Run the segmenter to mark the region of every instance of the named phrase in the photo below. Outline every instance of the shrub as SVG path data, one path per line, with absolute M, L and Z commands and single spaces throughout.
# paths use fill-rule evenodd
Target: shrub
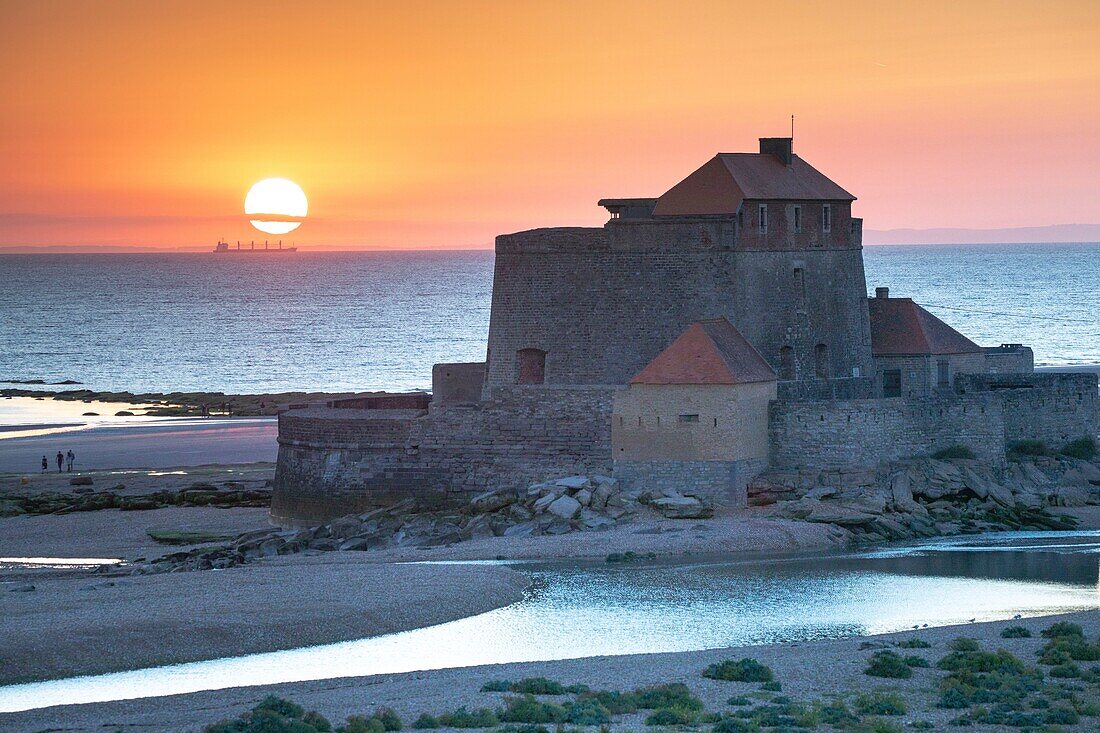
M 242 715 L 236 720 L 220 722 L 203 727 L 203 733 L 329 733 L 332 727 L 328 720 L 315 711 L 306 713 L 301 706 L 270 694 L 249 712 Z
M 506 697 L 504 708 L 498 710 L 496 714 L 500 721 L 505 722 L 542 724 L 551 723 L 564 723 L 567 717 L 567 711 L 559 704 L 540 701 L 532 695 L 528 694 L 520 697 Z
M 954 651 L 945 656 L 937 663 L 937 667 L 943 670 L 970 673 L 985 673 L 996 672 L 1004 674 L 1024 674 L 1026 667 L 1023 662 L 1016 656 L 1002 649 L 995 652 L 984 652 L 980 651 L 970 652 Z
M 937 451 L 931 454 L 931 458 L 939 460 L 956 459 L 975 459 L 975 453 L 965 445 L 955 444 Z
M 1060 451 L 1060 454 L 1083 460 L 1092 460 L 1098 454 L 1098 447 L 1095 439 L 1090 436 L 1086 436 L 1066 444 Z
M 601 725 L 611 722 L 611 712 L 597 700 L 592 698 L 583 699 L 566 705 L 566 721 L 572 724 L 588 726 Z
M 704 708 L 702 701 L 695 697 L 683 683 L 671 683 L 645 688 L 638 688 L 633 694 L 637 701 L 637 708 L 644 709 L 654 709 L 680 707 L 691 710 L 700 711 Z
M 532 677 L 523 679 L 510 685 L 508 689 L 512 692 L 537 695 L 562 695 L 566 694 L 565 686 L 558 682 L 542 677 Z
M 712 733 L 755 733 L 761 729 L 755 722 L 742 720 L 736 718 L 725 716 L 715 724 L 712 729 Z
M 907 666 L 915 668 L 927 668 L 931 666 L 927 659 L 918 655 L 906 655 L 903 660 Z
M 772 670 L 768 667 L 751 658 L 744 658 L 737 661 L 727 660 L 708 666 L 703 673 L 703 677 L 717 680 L 747 682 L 771 682 L 774 678 Z
M 426 714 L 421 714 L 412 725 L 413 728 L 419 730 L 436 729 L 441 727 L 439 720 L 433 716 Z
M 625 693 L 617 691 L 597 691 L 582 695 L 581 700 L 595 700 L 613 715 L 629 714 L 638 711 L 638 699 L 634 693 Z
M 764 682 L 766 683 L 761 684 L 760 689 L 768 691 L 778 692 L 782 690 L 782 685 L 777 681 Z
M 876 718 L 869 718 L 858 722 L 848 729 L 852 733 L 903 733 L 901 726 L 893 722 Z
M 958 637 L 950 644 L 950 648 L 954 651 L 959 652 L 975 652 L 980 651 L 980 645 L 975 639 L 964 637 Z
M 906 649 L 917 649 L 930 648 L 931 644 L 919 638 L 914 637 L 900 642 L 895 643 L 895 647 Z
M 374 717 L 368 717 L 360 715 L 348 716 L 346 724 L 343 729 L 344 733 L 384 733 L 385 729 L 383 723 L 378 719 Z
M 743 696 L 736 696 L 732 697 L 727 700 L 727 704 L 734 706 L 749 706 L 753 704 L 751 699 L 747 697 L 742 695 Z
M 391 733 L 401 730 L 403 726 L 400 718 L 392 708 L 382 706 L 376 709 L 373 717 L 379 721 L 383 725 L 384 731 Z
M 512 683 L 505 680 L 490 680 L 482 685 L 481 692 L 507 692 L 512 690 Z
M 820 721 L 839 729 L 845 729 L 857 723 L 860 719 L 850 711 L 845 703 L 841 700 L 836 700 L 827 705 L 817 705 L 817 711 Z
M 860 693 L 854 701 L 855 710 L 862 715 L 904 715 L 907 710 L 904 700 L 896 694 L 880 692 Z
M 684 725 L 690 725 L 694 723 L 698 716 L 698 711 L 678 706 L 657 709 L 648 716 L 645 721 L 647 725 L 667 726 Z
M 333 730 L 331 724 L 326 718 L 316 711 L 309 711 L 303 715 L 302 722 L 313 727 L 319 733 L 329 733 Z
M 1053 666 L 1049 671 L 1049 675 L 1053 678 L 1058 678 L 1065 679 L 1081 677 L 1081 669 L 1076 665 L 1071 662 Z
M 446 713 L 439 716 L 438 721 L 442 727 L 463 728 L 485 728 L 497 726 L 500 721 L 494 713 L 486 707 L 473 711 L 468 711 L 464 706 L 451 713 Z
M 1046 711 L 1043 717 L 1043 722 L 1050 724 L 1061 724 L 1074 725 L 1079 722 L 1079 715 L 1073 708 L 1058 706 L 1060 707 L 1053 707 Z
M 1040 633 L 1044 638 L 1077 637 L 1083 637 L 1083 630 L 1080 625 L 1065 621 L 1061 622 L 1056 622 Z
M 267 695 L 252 711 L 269 710 L 281 716 L 299 719 L 303 716 L 305 711 L 303 707 L 292 702 L 278 697 L 274 695 Z
M 1041 456 L 1046 456 L 1051 453 L 1045 443 L 1039 440 L 1020 440 L 1012 443 L 1008 446 L 1010 452 L 1020 455 Z
M 879 651 L 873 655 L 868 666 L 863 672 L 868 675 L 887 678 L 906 679 L 912 677 L 913 672 L 901 656 L 891 651 Z
M 1031 632 L 1026 628 L 1021 626 L 1013 626 L 1005 628 L 1001 631 L 1000 636 L 1003 638 L 1031 638 L 1032 636 Z

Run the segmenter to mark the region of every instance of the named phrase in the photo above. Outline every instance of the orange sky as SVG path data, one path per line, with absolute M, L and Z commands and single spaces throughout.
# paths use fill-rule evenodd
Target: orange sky
M 259 239 L 240 212 L 249 184 L 268 175 L 293 178 L 310 196 L 310 219 L 291 238 L 314 247 L 489 247 L 496 233 L 547 225 L 598 225 L 607 217 L 594 204 L 602 196 L 656 196 L 718 151 L 754 150 L 758 136 L 787 134 L 790 113 L 797 114 L 796 151 L 854 194 L 867 229 L 1030 226 L 1100 221 L 1100 2 L 756 2 L 534 2 L 230 2 L 0 1 L 0 245 L 109 244 L 209 248 L 216 238 Z

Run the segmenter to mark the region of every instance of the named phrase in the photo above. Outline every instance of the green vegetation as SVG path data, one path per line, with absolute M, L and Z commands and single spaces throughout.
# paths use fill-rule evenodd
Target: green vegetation
M 782 685 L 777 681 L 772 681 L 761 684 L 760 689 L 768 691 L 778 692 L 782 690 Z
M 919 638 L 914 637 L 910 639 L 895 643 L 895 647 L 906 649 L 921 649 L 930 648 L 931 644 Z
M 583 693 L 589 691 L 586 685 L 571 685 L 567 686 L 555 681 L 542 677 L 523 678 L 517 682 L 511 682 L 503 680 L 493 680 L 485 683 L 481 688 L 481 692 L 512 692 L 524 694 L 543 695 L 562 695 Z
M 661 708 L 648 715 L 645 721 L 647 725 L 665 726 L 682 725 L 691 725 L 695 723 L 698 716 L 698 711 L 692 710 L 682 707 L 670 707 L 668 708 Z
M 1046 456 L 1050 455 L 1050 451 L 1046 444 L 1039 440 L 1019 440 L 1009 444 L 1008 448 L 1009 452 L 1019 455 L 1030 456 Z
M 243 714 L 236 720 L 220 722 L 203 727 L 203 733 L 327 733 L 332 730 L 332 725 L 317 712 L 305 712 L 301 706 L 270 694 L 249 712 Z
M 903 699 L 894 693 L 877 692 L 862 693 L 857 696 L 854 702 L 855 709 L 862 715 L 904 715 L 907 711 L 907 707 Z
M 708 666 L 701 675 L 707 678 L 728 681 L 751 682 L 772 682 L 775 678 L 770 668 L 751 658 L 744 658 L 737 661 L 727 660 Z
M 751 699 L 745 696 L 741 695 L 732 697 L 727 700 L 727 704 L 734 706 L 749 706 L 753 704 Z
M 903 659 L 907 666 L 915 668 L 926 668 L 930 667 L 930 664 L 926 658 L 918 655 L 905 655 Z
M 384 727 L 381 721 L 376 718 L 359 715 L 352 715 L 347 718 L 346 724 L 343 728 L 343 733 L 384 733 Z
M 438 721 L 441 727 L 464 728 L 482 728 L 493 727 L 499 724 L 499 720 L 492 710 L 481 708 L 474 711 L 468 711 L 465 707 L 461 707 L 455 711 L 438 716 Z
M 1012 626 L 1002 630 L 1000 634 L 1001 638 L 1031 638 L 1032 636 L 1031 632 L 1026 628 L 1021 626 Z
M 671 683 L 636 689 L 634 694 L 637 700 L 637 709 L 655 709 L 680 707 L 701 712 L 704 706 L 701 700 L 692 694 L 688 687 L 681 683 Z
M 1090 436 L 1086 436 L 1066 444 L 1059 452 L 1063 455 L 1083 460 L 1091 460 L 1096 457 L 1098 451 L 1098 447 L 1094 438 Z
M 378 707 L 374 713 L 373 718 L 379 721 L 383 726 L 384 731 L 391 733 L 402 730 L 403 725 L 400 718 L 393 709 L 386 707 Z
M 426 714 L 421 714 L 413 723 L 412 727 L 419 730 L 436 729 L 440 727 L 440 723 L 438 719 L 433 716 Z
M 956 459 L 974 459 L 975 455 L 971 449 L 964 445 L 956 444 L 937 451 L 931 454 L 931 458 L 939 460 Z
M 543 702 L 529 694 L 518 697 L 506 697 L 504 708 L 497 710 L 497 717 L 504 722 L 542 724 L 553 723 L 557 724 L 566 722 L 567 712 L 565 708 L 557 703 Z
M 610 553 L 606 558 L 606 563 L 627 563 L 648 560 L 652 560 L 657 558 L 657 554 L 653 552 L 645 553 L 637 553 L 633 551 L 628 551 L 624 553 Z
M 868 675 L 887 678 L 906 679 L 911 678 L 913 673 L 910 667 L 900 655 L 891 651 L 879 651 L 873 655 L 868 666 L 863 672 Z

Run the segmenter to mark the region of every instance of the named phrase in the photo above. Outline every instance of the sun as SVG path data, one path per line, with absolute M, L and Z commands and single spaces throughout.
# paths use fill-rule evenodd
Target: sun
M 286 234 L 298 228 L 307 213 L 307 200 L 303 189 L 294 182 L 284 178 L 267 178 L 254 184 L 245 196 L 244 209 L 246 214 L 259 216 L 256 218 L 250 218 L 250 222 L 256 229 L 269 234 L 279 235 Z

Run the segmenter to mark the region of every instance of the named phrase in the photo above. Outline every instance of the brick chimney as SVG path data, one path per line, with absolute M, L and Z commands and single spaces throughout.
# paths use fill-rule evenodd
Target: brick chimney
M 759 138 L 759 152 L 762 154 L 768 154 L 774 156 L 786 165 L 790 166 L 792 162 L 793 152 L 793 138 L 787 137 L 783 138 Z
M 875 292 L 875 299 L 889 299 L 889 287 L 876 287 Z

